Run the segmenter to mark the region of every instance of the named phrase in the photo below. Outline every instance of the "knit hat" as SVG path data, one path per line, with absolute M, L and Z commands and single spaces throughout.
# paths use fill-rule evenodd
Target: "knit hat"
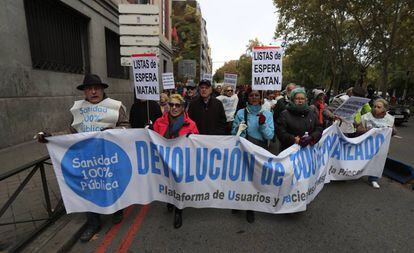
M 297 95 L 295 94 L 303 93 L 305 96 L 306 98 L 306 92 L 304 88 L 300 87 L 298 88 L 296 88 L 291 91 L 291 93 L 290 97 L 291 101 L 293 101 L 295 96 Z
M 313 91 L 314 95 L 314 99 L 317 99 L 320 94 L 324 94 L 325 95 L 324 91 L 317 89 L 316 89 Z

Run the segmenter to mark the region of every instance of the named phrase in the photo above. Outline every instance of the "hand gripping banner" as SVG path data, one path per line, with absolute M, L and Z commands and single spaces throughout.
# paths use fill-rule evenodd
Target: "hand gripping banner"
M 205 207 L 252 210 L 271 213 L 289 213 L 303 211 L 322 189 L 324 185 L 332 180 L 352 180 L 368 175 L 381 177 L 389 147 L 391 135 L 391 128 L 373 129 L 359 137 L 350 139 L 345 137 L 336 124 L 325 130 L 320 142 L 311 147 L 301 148 L 296 144 L 276 156 L 240 137 L 232 136 L 216 136 L 194 135 L 168 140 L 148 129 L 118 129 L 96 132 L 50 137 L 47 145 L 53 164 L 67 213 L 88 211 L 105 214 L 109 214 L 133 204 L 147 204 L 153 201 L 169 202 L 180 208 L 189 207 L 203 208 Z

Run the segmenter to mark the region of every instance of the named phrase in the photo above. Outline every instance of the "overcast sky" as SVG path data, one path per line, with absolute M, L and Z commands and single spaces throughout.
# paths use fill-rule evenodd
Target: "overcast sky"
M 273 4 L 273 0 L 198 0 L 201 8 L 202 14 L 207 23 L 208 39 L 212 50 L 213 72 L 227 61 L 237 59 L 244 53 L 249 40 L 257 37 L 261 42 L 267 45 L 271 43 L 274 33 L 277 21 L 276 9 Z

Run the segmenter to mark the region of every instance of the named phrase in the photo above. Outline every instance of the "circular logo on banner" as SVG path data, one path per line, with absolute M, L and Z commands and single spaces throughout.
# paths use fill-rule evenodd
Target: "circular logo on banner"
M 66 184 L 77 194 L 83 198 L 90 201 L 99 206 L 106 207 L 115 203 L 121 196 L 130 182 L 132 171 L 131 161 L 125 151 L 118 145 L 110 141 L 99 138 L 92 138 L 77 143 L 71 146 L 65 154 L 61 163 L 62 171 Z

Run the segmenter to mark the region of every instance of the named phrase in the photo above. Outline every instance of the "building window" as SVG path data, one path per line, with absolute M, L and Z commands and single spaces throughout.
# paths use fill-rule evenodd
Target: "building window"
M 166 73 L 167 71 L 167 60 L 163 60 L 163 73 Z
M 89 18 L 69 7 L 59 1 L 47 0 L 24 0 L 25 11 L 33 68 L 47 70 L 82 74 L 90 72 L 89 59 L 88 36 L 88 27 Z
M 107 66 L 107 76 L 112 78 L 129 79 L 129 68 L 121 66 L 120 45 L 120 36 L 116 33 L 105 27 L 106 56 Z

